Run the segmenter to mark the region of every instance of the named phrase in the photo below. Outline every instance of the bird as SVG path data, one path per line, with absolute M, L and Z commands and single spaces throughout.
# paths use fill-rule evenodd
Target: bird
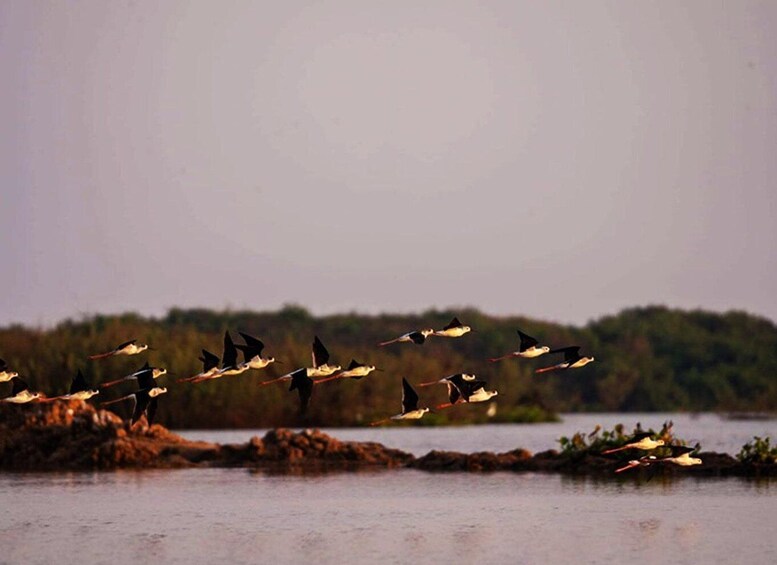
M 601 452 L 602 455 L 606 455 L 628 449 L 638 449 L 647 451 L 655 449 L 664 445 L 666 443 L 661 439 L 652 439 L 653 433 L 649 432 L 641 432 L 634 435 L 621 447 L 611 449 Z
M 203 370 L 195 376 L 178 379 L 177 382 L 188 382 L 197 383 L 216 378 L 221 376 L 219 367 L 218 367 L 220 360 L 218 356 L 202 348 L 202 356 L 198 358 L 203 364 Z
M 589 363 L 594 361 L 594 357 L 581 356 L 579 353 L 580 346 L 569 346 L 548 351 L 549 354 L 558 353 L 564 353 L 564 361 L 555 365 L 538 369 L 534 373 L 543 373 L 548 371 L 564 369 L 571 369 L 583 367 Z
M 403 376 L 402 383 L 403 388 L 402 401 L 402 409 L 401 413 L 378 421 L 373 422 L 369 425 L 376 426 L 394 420 L 414 420 L 422 418 L 426 413 L 430 411 L 428 407 L 419 408 L 418 403 L 419 397 L 407 380 Z
M 84 401 L 94 396 L 98 395 L 100 391 L 96 389 L 90 389 L 88 384 L 81 370 L 79 369 L 71 384 L 68 394 L 63 395 L 53 398 L 57 400 L 80 400 Z
M 11 396 L 2 399 L 2 401 L 17 404 L 22 404 L 34 401 L 41 401 L 45 399 L 45 396 L 39 392 L 31 392 L 28 385 L 24 380 L 17 376 L 12 379 L 12 387 Z
M 232 376 L 241 374 L 249 369 L 249 363 L 238 363 L 237 358 L 237 349 L 227 329 L 224 336 L 224 350 L 221 362 L 222 366 L 218 376 Z
M 646 455 L 634 460 L 630 460 L 627 465 L 621 467 L 615 470 L 615 473 L 620 473 L 635 467 L 646 467 L 658 462 L 657 456 L 652 455 Z
M 112 350 L 107 352 L 88 356 L 88 359 L 93 360 L 122 355 L 136 355 L 148 349 L 150 349 L 148 345 L 144 344 L 138 344 L 136 339 L 135 339 L 122 343 Z
M 498 394 L 497 390 L 488 391 L 484 388 L 488 385 L 485 381 L 476 379 L 458 379 L 448 381 L 449 402 L 437 406 L 436 409 L 444 409 L 452 406 L 458 403 L 474 403 L 487 401 Z
M 433 334 L 434 336 L 455 338 L 460 337 L 471 331 L 471 327 L 463 324 L 455 317 L 441 330 L 435 331 Z
M 435 384 L 446 384 L 450 386 L 452 383 L 457 384 L 463 381 L 472 381 L 476 380 L 476 376 L 472 374 L 461 373 L 457 373 L 437 380 L 424 382 L 419 384 L 418 386 L 423 387 L 431 386 Z
M 517 330 L 520 340 L 520 345 L 518 350 L 496 358 L 491 358 L 487 361 L 494 362 L 513 357 L 528 358 L 534 358 L 549 352 L 550 348 L 547 346 L 538 347 L 539 343 L 536 339 L 524 333 L 520 330 Z
M 307 371 L 307 377 L 327 377 L 340 370 L 342 366 L 336 365 L 329 365 L 330 354 L 319 338 L 315 335 L 312 347 L 312 361 L 313 367 Z
M 243 352 L 244 356 L 244 360 L 249 369 L 262 369 L 274 362 L 276 362 L 275 358 L 271 357 L 266 358 L 262 357 L 262 352 L 265 346 L 262 341 L 250 335 L 240 332 L 239 333 L 245 341 L 245 345 L 237 344 L 234 346 Z
M 156 379 L 167 374 L 167 370 L 163 368 L 151 367 L 147 361 L 142 368 L 136 371 L 119 379 L 102 383 L 99 387 L 104 388 L 108 388 L 120 383 L 133 380 L 138 380 L 139 376 L 145 373 L 150 373 L 153 379 Z
M 288 391 L 298 390 L 300 402 L 300 414 L 305 414 L 307 410 L 312 393 L 314 380 L 308 376 L 306 368 L 301 368 L 291 373 L 291 383 Z
M 8 371 L 8 365 L 4 360 L 0 359 L 0 382 L 8 382 L 12 379 L 19 376 L 17 372 L 12 371 Z
M 377 369 L 374 365 L 367 365 L 359 362 L 352 358 L 350 365 L 345 370 L 326 378 L 316 380 L 315 385 L 337 379 L 346 378 L 350 378 L 355 380 L 359 380 L 374 371 L 382 371 L 381 369 Z
M 150 373 L 145 373 L 138 376 L 138 381 L 139 389 L 135 392 L 113 400 L 101 403 L 101 406 L 105 406 L 120 402 L 133 397 L 134 405 L 130 426 L 132 426 L 145 414 L 149 426 L 152 425 L 158 406 L 158 402 L 157 397 L 167 392 L 167 388 L 163 387 L 156 387 Z
M 675 445 L 668 446 L 671 452 L 671 456 L 659 459 L 659 462 L 664 463 L 671 463 L 680 466 L 688 466 L 701 465 L 703 461 L 699 458 L 690 457 L 690 454 L 700 449 L 698 444 L 694 447 Z
M 417 330 L 406 333 L 394 339 L 381 342 L 377 346 L 384 346 L 395 343 L 402 343 L 411 342 L 421 346 L 430 335 L 434 334 L 436 330 L 430 329 L 424 329 L 422 330 Z

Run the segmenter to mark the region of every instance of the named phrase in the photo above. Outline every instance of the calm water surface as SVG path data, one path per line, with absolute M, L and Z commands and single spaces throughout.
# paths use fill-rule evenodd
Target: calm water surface
M 777 481 L 731 479 L 657 478 L 646 484 L 634 475 L 617 480 L 594 480 L 535 474 L 438 474 L 404 470 L 307 476 L 269 475 L 244 469 L 197 469 L 193 470 L 62 474 L 0 474 L 0 563 L 217 563 L 398 563 L 622 563 L 636 560 L 642 563 L 777 563 L 774 525 L 777 521 Z M 409 428 L 385 430 L 333 430 L 335 437 L 377 440 L 418 454 L 436 448 L 470 451 L 485 449 L 502 451 L 522 445 L 534 451 L 551 447 L 554 436 L 573 433 L 578 428 L 568 418 L 560 432 L 538 426 L 495 426 L 452 428 Z M 717 431 L 705 431 L 705 419 L 692 433 L 677 425 L 679 436 L 700 441 L 710 450 L 704 438 L 737 437 L 743 422 L 708 421 Z M 773 423 L 748 422 L 747 437 L 768 432 Z M 242 430 L 233 441 L 244 441 L 252 434 Z M 642 416 L 644 426 L 660 426 L 651 419 Z M 231 432 L 220 432 L 215 439 L 226 440 Z M 609 425 L 599 414 L 598 423 Z M 581 429 L 592 429 L 587 420 Z

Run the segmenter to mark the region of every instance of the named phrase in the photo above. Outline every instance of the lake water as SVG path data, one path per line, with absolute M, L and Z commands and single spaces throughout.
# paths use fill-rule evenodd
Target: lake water
M 138 562 L 179 563 L 376 563 L 619 563 L 776 563 L 777 481 L 680 477 L 643 482 L 633 475 L 615 480 L 596 480 L 553 475 L 505 473 L 477 474 L 455 473 L 437 474 L 411 470 L 341 473 L 307 476 L 273 475 L 242 469 L 196 469 L 172 471 L 46 474 L 0 474 L 0 563 L 95 563 L 134 564 Z M 528 426 L 330 430 L 339 439 L 373 439 L 420 455 L 432 448 L 468 451 L 483 449 L 502 451 L 522 446 L 534 451 L 552 447 L 555 436 L 610 423 L 603 415 L 567 417 L 564 424 Z M 710 416 L 686 420 L 674 414 L 678 436 L 702 443 L 705 449 L 734 452 L 753 435 L 773 434 L 774 422 L 729 422 Z M 212 440 L 245 441 L 252 432 L 210 432 Z M 643 426 L 659 427 L 664 416 L 640 415 Z M 734 442 L 735 449 L 714 448 L 713 441 Z M 613 415 L 616 420 L 631 424 L 632 415 Z

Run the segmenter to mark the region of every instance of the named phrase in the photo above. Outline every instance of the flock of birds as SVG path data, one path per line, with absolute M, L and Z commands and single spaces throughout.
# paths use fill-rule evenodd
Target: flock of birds
M 121 397 L 101 404 L 109 405 L 131 399 L 135 402 L 129 426 L 133 426 L 145 415 L 148 425 L 152 425 L 157 409 L 159 396 L 167 392 L 167 388 L 155 385 L 157 379 L 168 374 L 167 369 L 149 366 L 148 361 L 138 370 L 121 378 L 101 383 L 98 389 L 90 388 L 80 369 L 76 375 L 67 394 L 53 397 L 31 391 L 26 382 L 0 358 L 0 382 L 12 382 L 11 395 L 0 400 L 9 403 L 50 402 L 60 400 L 88 400 L 104 389 L 127 382 L 137 381 L 137 390 Z M 221 358 L 203 348 L 199 359 L 202 363 L 202 371 L 195 375 L 177 379 L 179 383 L 196 384 L 228 376 L 235 376 L 250 370 L 259 370 L 278 362 L 272 357 L 263 357 L 264 344 L 260 339 L 239 331 L 245 344 L 235 344 L 228 330 L 224 336 L 224 350 Z M 312 345 L 312 366 L 299 368 L 280 377 L 259 383 L 264 386 L 280 382 L 290 382 L 289 391 L 298 391 L 301 413 L 306 413 L 315 385 L 341 379 L 362 379 L 379 368 L 352 360 L 346 368 L 330 363 L 330 354 L 320 339 L 316 335 Z M 552 365 L 536 369 L 536 373 L 580 368 L 594 361 L 594 357 L 581 355 L 579 345 L 552 349 L 547 346 L 540 346 L 538 340 L 518 330 L 520 344 L 518 349 L 502 356 L 488 359 L 491 363 L 513 358 L 533 359 L 548 354 L 562 354 L 564 359 Z M 448 402 L 437 406 L 438 411 L 458 404 L 484 402 L 499 394 L 496 390 L 487 390 L 487 383 L 472 374 L 458 373 L 434 381 L 419 383 L 420 388 L 442 383 L 448 387 Z M 381 347 L 399 343 L 424 344 L 429 337 L 459 338 L 473 330 L 455 317 L 441 330 L 428 329 L 416 330 L 377 344 Z M 373 426 L 399 420 L 418 420 L 431 410 L 427 407 L 420 407 L 418 394 L 404 376 L 402 386 L 401 412 L 371 423 Z M 668 446 L 672 451 L 671 457 L 659 458 L 650 454 L 630 462 L 616 472 L 660 462 L 668 462 L 683 466 L 700 464 L 701 460 L 689 456 L 694 449 L 681 446 Z M 152 348 L 133 339 L 121 344 L 109 351 L 88 356 L 90 360 L 136 355 Z M 606 454 L 625 449 L 653 450 L 664 445 L 663 439 L 654 440 L 647 434 L 636 434 L 630 442 L 620 448 L 602 453 Z M 243 353 L 243 362 L 238 362 L 238 350 Z

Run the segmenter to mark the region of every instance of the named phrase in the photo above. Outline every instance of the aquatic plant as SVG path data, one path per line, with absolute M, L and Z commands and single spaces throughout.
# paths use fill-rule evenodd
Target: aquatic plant
M 673 433 L 673 424 L 671 420 L 664 422 L 660 431 L 656 432 L 651 428 L 644 430 L 638 422 L 631 433 L 624 433 L 625 426 L 621 423 L 615 425 L 612 430 L 604 430 L 599 424 L 591 433 L 577 432 L 571 437 L 562 436 L 557 440 L 560 445 L 562 454 L 572 456 L 578 456 L 586 454 L 598 454 L 608 449 L 620 447 L 626 444 L 633 435 L 640 433 L 648 432 L 659 439 L 663 439 L 666 445 L 673 444 L 684 445 L 685 441 L 676 439 Z
M 777 446 L 771 447 L 769 436 L 762 438 L 758 436 L 754 436 L 753 440 L 746 443 L 736 457 L 740 462 L 754 464 L 772 464 L 777 462 Z

